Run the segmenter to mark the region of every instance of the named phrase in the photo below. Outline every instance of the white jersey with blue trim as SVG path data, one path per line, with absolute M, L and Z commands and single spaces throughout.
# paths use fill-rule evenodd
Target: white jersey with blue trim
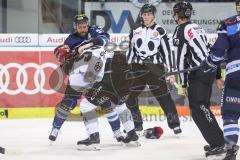
M 71 87 L 76 90 L 91 88 L 94 83 L 99 82 L 101 81 L 104 75 L 105 65 L 108 58 L 113 58 L 114 53 L 105 51 L 103 46 L 94 46 L 90 48 L 84 51 L 84 52 L 80 58 L 76 60 L 70 73 L 69 78 L 69 82 Z

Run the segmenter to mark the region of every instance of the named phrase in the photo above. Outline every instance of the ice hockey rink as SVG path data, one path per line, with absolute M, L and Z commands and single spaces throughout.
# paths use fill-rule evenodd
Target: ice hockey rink
M 101 146 L 101 151 L 78 151 L 76 148 L 76 142 L 81 139 L 86 138 L 86 133 L 83 127 L 83 122 L 76 121 L 72 122 L 68 121 L 63 126 L 60 134 L 56 142 L 51 146 L 48 140 L 48 136 L 51 128 L 52 119 L 18 119 L 0 120 L 0 145 L 18 152 L 16 155 L 4 155 L 0 154 L 0 159 L 13 160 L 64 160 L 68 159 L 99 160 L 108 160 L 112 159 L 117 160 L 144 160 L 148 159 L 171 160 L 205 160 L 203 149 L 203 146 L 206 144 L 199 131 L 191 119 L 185 117 L 181 119 L 181 124 L 183 132 L 179 137 L 175 136 L 172 131 L 167 127 L 166 120 L 150 122 L 144 122 L 144 128 L 156 126 L 161 126 L 164 131 L 163 135 L 158 140 L 146 139 L 143 137 L 140 138 L 141 147 L 137 147 L 133 144 L 124 147 L 117 143 L 112 134 L 110 127 L 105 118 L 100 118 L 99 122 L 100 124 Z M 220 125 L 222 125 L 222 119 L 218 118 Z

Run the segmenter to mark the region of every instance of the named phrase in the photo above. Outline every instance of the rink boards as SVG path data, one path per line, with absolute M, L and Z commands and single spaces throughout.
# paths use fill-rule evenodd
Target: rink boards
M 0 108 L 0 119 L 25 118 L 52 118 L 55 114 L 55 107 L 29 107 L 27 108 Z M 164 120 L 165 116 L 161 107 L 157 106 L 141 106 L 140 108 L 143 119 L 147 121 L 150 120 Z M 180 117 L 184 118 L 188 118 L 190 115 L 189 107 L 187 106 L 177 106 L 177 110 Z M 80 112 L 80 108 L 78 105 L 71 113 L 69 116 L 69 120 L 74 121 L 78 120 L 82 120 L 82 118 Z M 214 114 L 214 115 L 218 116 L 221 114 L 219 106 L 212 106 L 211 108 Z M 101 112 L 99 108 L 98 107 L 97 112 L 99 116 L 105 116 Z

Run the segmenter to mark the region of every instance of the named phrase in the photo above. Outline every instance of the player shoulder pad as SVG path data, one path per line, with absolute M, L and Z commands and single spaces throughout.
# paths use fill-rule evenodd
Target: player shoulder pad
M 160 35 L 162 35 L 166 34 L 166 33 L 165 29 L 160 26 L 157 26 L 156 30 L 158 31 Z
M 90 33 L 92 31 L 93 32 L 104 33 L 104 31 L 101 27 L 97 25 L 94 25 L 90 27 Z
M 232 16 L 222 21 L 218 24 L 217 31 L 224 31 L 222 30 L 226 31 L 228 26 L 235 25 L 233 24 L 239 23 L 240 19 L 240 16 L 238 15 L 234 15 L 236 16 Z
M 235 16 L 230 17 L 222 21 L 225 23 L 226 27 L 227 26 L 235 24 L 239 21 L 240 21 L 240 16 L 239 15 L 235 15 Z
M 101 26 L 96 25 L 93 25 L 89 28 L 94 29 L 96 29 Z

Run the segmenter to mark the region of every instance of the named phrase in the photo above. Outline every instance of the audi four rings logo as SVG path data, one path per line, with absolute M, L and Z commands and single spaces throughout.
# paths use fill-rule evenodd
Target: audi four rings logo
M 52 63 L 45 63 L 41 64 L 31 63 L 26 63 L 22 65 L 17 63 L 9 63 L 5 65 L 0 64 L 0 77 L 4 77 L 6 79 L 1 78 L 0 81 L 0 94 L 5 93 L 11 95 L 16 95 L 20 93 L 25 93 L 23 94 L 31 95 L 39 93 L 47 94 L 47 95 L 56 93 L 56 89 L 60 88 L 62 83 L 60 80 L 54 89 L 45 89 L 44 86 L 46 82 L 46 78 L 47 72 L 46 74 L 44 68 L 51 68 L 54 70 L 58 67 L 56 64 Z M 16 73 L 16 77 L 15 81 L 17 86 L 14 90 L 9 88 L 10 82 L 11 82 L 10 77 L 13 73 L 11 75 L 10 71 L 11 67 L 17 69 L 17 73 L 14 72 L 15 75 Z M 33 83 L 35 87 L 31 89 L 27 89 L 27 84 L 30 84 L 28 83 Z M 35 71 L 34 73 L 30 75 L 27 71 L 27 69 L 34 69 Z M 29 76 L 33 76 L 33 82 L 29 81 Z M 59 77 L 62 77 L 62 73 L 58 72 Z
M 27 36 L 16 36 L 15 38 L 15 42 L 18 43 L 31 43 L 31 37 Z

